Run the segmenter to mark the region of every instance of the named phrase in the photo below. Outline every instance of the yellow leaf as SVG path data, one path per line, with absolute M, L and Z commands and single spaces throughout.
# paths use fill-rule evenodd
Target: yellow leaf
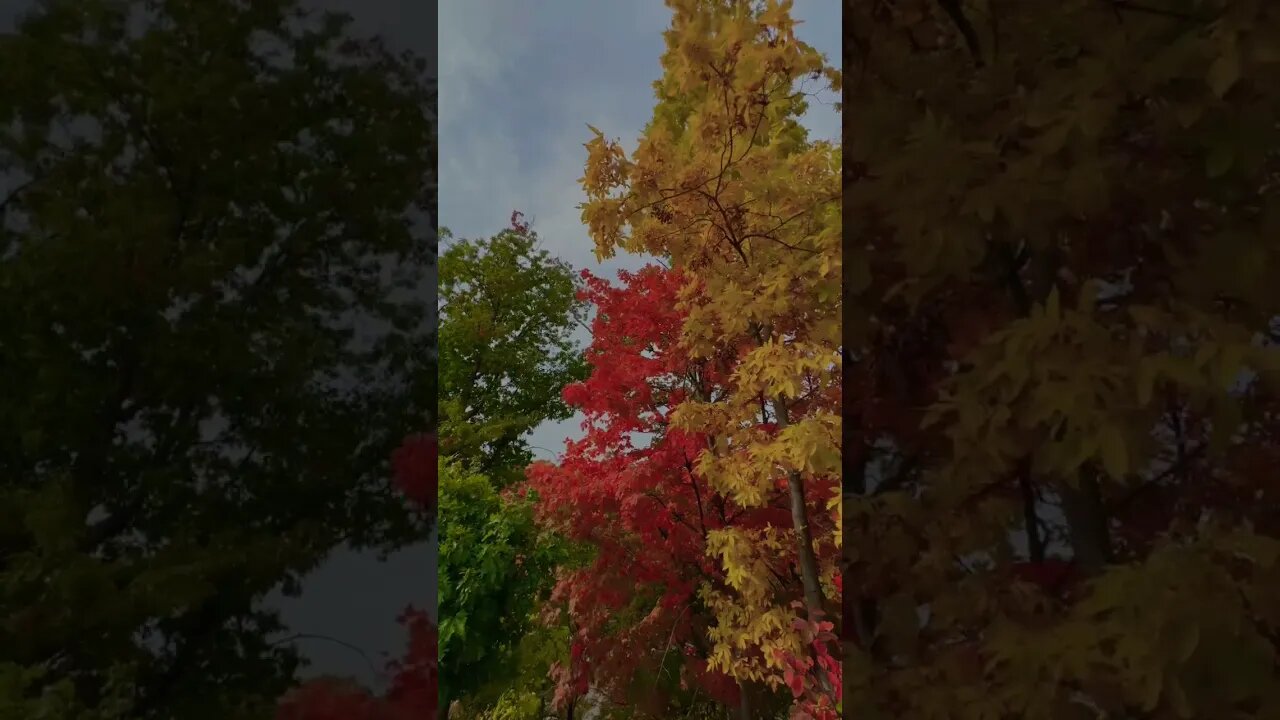
M 919 617 L 914 603 L 907 595 L 895 595 L 885 600 L 882 608 L 881 627 L 886 639 L 895 651 L 905 653 L 914 647 L 919 631 Z
M 1200 626 L 1194 622 L 1185 621 L 1174 623 L 1166 628 L 1166 641 L 1170 648 L 1172 657 L 1179 663 L 1187 661 L 1193 654 L 1200 640 Z
M 1083 315 L 1088 314 L 1093 311 L 1099 291 L 1099 285 L 1097 280 L 1093 279 L 1089 279 L 1083 283 L 1077 297 L 1077 304 L 1076 308 L 1077 312 Z
M 1210 343 L 1205 343 L 1198 348 L 1193 360 L 1193 365 L 1197 370 L 1202 369 L 1219 353 L 1219 347 Z
M 1178 679 L 1171 675 L 1165 678 L 1165 692 L 1170 706 L 1173 710 L 1175 715 L 1182 720 L 1189 720 L 1194 717 L 1195 713 Z
M 1148 328 L 1159 328 L 1162 324 L 1162 314 L 1159 309 L 1151 306 L 1141 305 L 1135 305 L 1130 307 L 1128 312 L 1137 325 Z
M 1223 52 L 1210 66 L 1206 80 L 1214 94 L 1222 98 L 1239 79 L 1241 72 L 1241 60 L 1238 46 L 1233 41 L 1224 48 Z
M 1218 359 L 1218 369 L 1216 381 L 1220 388 L 1228 390 L 1239 382 L 1243 368 L 1243 361 L 1247 348 L 1240 345 L 1228 345 L 1221 353 Z
M 1129 464 L 1128 451 L 1124 437 L 1116 426 L 1107 426 L 1098 436 L 1101 458 L 1104 470 L 1113 478 L 1120 479 L 1128 472 Z
M 1175 111 L 1179 123 L 1184 129 L 1192 126 L 1199 120 L 1203 113 L 1203 106 L 1198 103 L 1192 102 L 1178 105 Z
M 1139 686 L 1141 708 L 1146 712 L 1150 712 L 1158 706 L 1162 692 L 1164 676 L 1162 672 L 1150 669 L 1141 680 Z

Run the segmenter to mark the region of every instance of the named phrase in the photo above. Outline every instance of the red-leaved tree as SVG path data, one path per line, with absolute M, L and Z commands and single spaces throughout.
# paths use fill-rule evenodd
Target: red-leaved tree
M 722 391 L 724 358 L 693 362 L 679 343 L 683 316 L 677 309 L 677 295 L 686 280 L 677 272 L 651 265 L 635 273 L 620 272 L 618 286 L 584 272 L 586 298 L 598 309 L 587 359 L 592 368 L 588 380 L 565 388 L 563 399 L 585 415 L 583 439 L 569 442 L 557 463 L 537 462 L 528 470 L 528 486 L 539 494 L 539 521 L 595 552 L 590 566 L 562 571 L 547 609 L 553 615 L 567 611 L 572 630 L 570 667 L 556 667 L 552 675 L 560 682 L 554 704 L 564 708 L 591 687 L 619 703 L 661 714 L 675 689 L 696 689 L 729 707 L 738 704 L 739 686 L 729 675 L 708 670 L 708 629 L 716 620 L 699 593 L 703 586 L 723 587 L 723 568 L 707 551 L 707 533 L 731 524 L 745 527 L 784 526 L 789 519 L 782 496 L 763 508 L 744 510 L 712 490 L 696 470 L 696 461 L 709 439 L 670 427 L 671 411 L 688 397 L 709 397 Z M 780 566 L 771 569 L 784 577 L 792 570 Z

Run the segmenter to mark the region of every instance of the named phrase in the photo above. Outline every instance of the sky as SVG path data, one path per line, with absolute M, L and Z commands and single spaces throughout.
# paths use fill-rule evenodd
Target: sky
M 520 210 L 531 220 L 545 249 L 576 267 L 611 277 L 618 268 L 634 269 L 644 264 L 642 257 L 618 257 L 602 265 L 597 263 L 577 205 L 585 200 L 577 180 L 582 175 L 590 123 L 631 150 L 654 105 L 652 83 L 661 75 L 660 58 L 671 13 L 660 0 L 560 0 L 538 3 L 521 0 L 441 0 L 439 9 L 440 129 L 440 211 L 442 224 L 459 237 L 487 237 L 506 227 L 511 210 Z M 793 13 L 803 24 L 796 30 L 801 39 L 826 54 L 832 64 L 840 62 L 841 4 L 835 0 L 797 0 Z M 568 437 L 578 437 L 580 418 L 540 426 L 529 439 L 538 457 L 552 459 Z M 813 137 L 836 140 L 839 135 L 839 117 L 833 107 L 813 103 L 806 121 Z

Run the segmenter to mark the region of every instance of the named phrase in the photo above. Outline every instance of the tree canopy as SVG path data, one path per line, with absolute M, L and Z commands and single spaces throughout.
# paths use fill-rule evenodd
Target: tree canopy
M 0 165 L 4 170 L 0 210 L 0 693 L 1 714 L 72 718 L 259 718 L 291 682 L 297 653 L 268 639 L 280 622 L 258 602 L 273 587 L 295 592 L 299 579 L 339 544 L 392 547 L 422 538 L 425 522 L 391 488 L 391 450 L 434 413 L 434 367 L 425 279 L 433 260 L 434 99 L 421 61 L 353 37 L 341 16 L 306 13 L 289 0 L 54 1 L 41 5 L 0 41 Z
M 723 572 L 724 584 L 703 580 L 697 594 L 715 619 L 706 632 L 708 669 L 731 676 L 738 685 L 737 710 L 743 718 L 769 712 L 789 687 L 793 717 L 835 717 L 841 693 L 840 667 L 828 648 L 839 605 L 840 473 L 841 295 L 840 149 L 830 142 L 810 139 L 801 122 L 811 94 L 824 85 L 839 89 L 840 72 L 797 36 L 790 2 L 731 0 L 668 0 L 672 14 L 652 118 L 631 154 L 594 127 L 582 184 L 588 199 L 581 213 L 601 258 L 622 250 L 661 257 L 682 275 L 678 340 L 691 359 L 713 364 L 720 387 L 702 387 L 679 398 L 669 418 L 672 428 L 705 439 L 686 471 L 700 476 L 723 501 L 751 510 L 766 510 L 781 496 L 785 514 L 778 521 L 730 523 L 707 531 L 705 553 Z
M 847 331 L 845 567 L 849 701 L 868 717 L 1026 718 L 1165 717 L 1269 717 L 1280 709 L 1276 669 L 1278 517 L 1269 476 L 1276 453 L 1275 266 L 1280 255 L 1268 236 L 1280 216 L 1274 179 L 1277 143 L 1275 73 L 1280 24 L 1266 3 L 1193 0 L 1141 4 L 1071 0 L 1055 3 L 944 2 L 844 3 L 850 25 L 846 122 Z
M 524 436 L 545 420 L 564 420 L 571 414 L 559 397 L 565 384 L 581 378 L 585 367 L 571 334 L 585 317 L 585 309 L 576 297 L 577 281 L 568 265 L 541 249 L 537 235 L 516 211 L 511 217 L 512 226 L 488 238 L 452 240 L 446 231 L 441 259 L 439 288 L 441 423 L 444 455 L 465 459 L 503 486 L 518 478 L 532 457 Z
M 544 701 L 550 659 L 541 659 L 557 647 L 555 628 L 541 629 L 534 622 L 550 589 L 556 566 L 568 560 L 569 547 L 534 523 L 533 499 L 518 487 L 532 455 L 526 436 L 543 421 L 567 419 L 572 411 L 561 399 L 562 388 L 584 376 L 585 366 L 573 335 L 587 312 L 571 267 L 542 249 L 537 235 L 516 211 L 508 228 L 483 240 L 453 239 L 446 233 L 440 265 L 440 360 L 441 414 L 440 495 L 440 603 L 441 711 L 456 701 L 470 712 L 538 713 Z

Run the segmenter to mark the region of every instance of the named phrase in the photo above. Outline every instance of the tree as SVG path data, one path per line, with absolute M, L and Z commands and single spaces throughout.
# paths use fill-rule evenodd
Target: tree
M 443 467 L 440 584 L 441 652 L 443 676 L 442 708 L 456 700 L 473 710 L 490 709 L 513 683 L 532 691 L 543 679 L 532 680 L 520 659 L 528 655 L 520 640 L 529 630 L 536 603 L 545 595 L 564 548 L 533 526 L 531 499 L 504 490 L 522 478 L 525 465 L 533 458 L 525 436 L 543 421 L 568 418 L 570 412 L 560 399 L 561 388 L 582 376 L 585 365 L 571 335 L 584 318 L 585 306 L 576 296 L 577 283 L 570 267 L 540 248 L 538 238 L 520 212 L 512 212 L 510 228 L 484 240 L 452 240 L 442 254 L 440 267 L 441 421 Z
M 575 300 L 576 284 L 570 267 L 540 248 L 537 236 L 515 211 L 511 227 L 488 239 L 451 241 L 440 257 L 440 333 L 441 431 L 446 455 L 474 461 L 475 468 L 503 487 L 518 478 L 532 456 L 523 437 L 543 421 L 566 419 L 570 414 L 558 397 L 562 386 L 581 377 L 584 365 L 570 335 L 583 319 L 583 307 Z
M 498 695 L 496 701 L 486 702 L 483 697 L 476 696 L 451 707 L 450 717 L 455 719 L 472 717 L 472 711 L 479 709 L 473 716 L 485 720 L 543 720 L 547 717 L 554 691 L 549 669 L 568 660 L 570 653 L 567 625 L 561 622 L 544 624 L 533 621 L 516 644 L 513 671 L 500 685 L 496 684 L 491 690 Z
M 557 668 L 556 706 L 567 707 L 590 688 L 616 706 L 658 718 L 685 711 L 698 693 L 731 707 L 738 704 L 738 688 L 731 677 L 707 667 L 711 649 L 707 634 L 717 620 L 703 593 L 727 588 L 723 571 L 708 554 L 709 534 L 726 527 L 754 527 L 787 522 L 785 497 L 776 491 L 768 507 L 748 510 L 714 492 L 694 464 L 706 438 L 670 427 L 670 415 L 685 397 L 722 391 L 722 361 L 694 361 L 678 343 L 683 315 L 676 309 L 678 292 L 686 282 L 681 274 L 651 264 L 637 273 L 621 272 L 617 287 L 584 271 L 585 296 L 596 308 L 587 360 L 591 369 L 587 380 L 565 387 L 565 401 L 585 415 L 583 439 L 569 442 L 556 463 L 540 462 L 529 467 L 528 487 L 537 494 L 539 519 L 549 530 L 590 551 L 585 563 L 563 566 L 547 608 L 556 623 L 564 612 L 572 629 L 572 661 Z M 790 568 L 780 563 L 762 571 L 786 573 Z
M 435 152 L 430 90 L 421 62 L 350 37 L 341 16 L 303 14 L 293 2 L 53 0 L 25 18 L 17 32 L 0 38 L 0 155 L 6 186 L 0 200 L 0 670 L 5 680 L 0 700 L 22 717 L 261 717 L 290 682 L 297 662 L 294 650 L 268 642 L 279 622 L 257 602 L 275 586 L 295 593 L 299 578 L 342 542 L 389 547 L 419 539 L 425 523 L 390 490 L 388 459 L 399 441 L 434 409 L 434 368 L 421 289 L 433 256 L 430 215 Z
M 855 705 L 881 717 L 1268 717 L 1280 708 L 1275 672 L 1278 518 L 1263 458 L 1272 457 L 1277 358 L 1274 347 L 1276 249 L 1264 240 L 1280 216 L 1272 179 L 1279 139 L 1273 118 L 1280 97 L 1267 80 L 1278 62 L 1276 17 L 1263 4 L 1218 2 L 1114 3 L 1073 0 L 1061 3 L 900 2 L 896 14 L 849 2 L 856 114 L 847 119 L 846 207 L 855 334 L 848 354 L 851 472 L 846 475 L 846 580 L 855 598 L 845 664 Z
M 816 51 L 796 38 L 789 2 L 670 0 L 673 16 L 653 118 L 631 157 L 597 131 L 588 147 L 583 217 L 602 257 L 621 249 L 663 256 L 690 276 L 682 301 L 687 313 L 681 336 L 695 358 L 728 353 L 734 358 L 725 395 L 689 398 L 675 413 L 675 426 L 711 438 L 696 465 L 714 489 L 745 507 L 761 506 L 780 481 L 788 489 L 791 517 L 786 527 L 755 530 L 725 528 L 711 533 L 709 550 L 723 562 L 733 590 L 709 599 L 718 618 L 713 665 L 743 680 L 780 686 L 791 671 L 787 658 L 768 651 L 761 666 L 745 656 L 769 644 L 776 627 L 756 620 L 768 616 L 787 629 L 798 617 L 747 564 L 751 558 L 783 553 L 797 567 L 807 619 L 834 618 L 840 506 L 835 479 L 840 467 L 840 224 L 839 149 L 826 142 L 810 142 L 798 120 L 806 109 L 807 82 L 825 80 L 838 87 L 839 76 Z M 808 680 L 821 686 L 831 713 L 841 684 L 816 665 Z
M 441 679 L 444 686 L 439 698 L 442 708 L 457 698 L 479 707 L 491 706 L 519 673 L 520 642 L 529 629 L 539 603 L 548 589 L 548 580 L 564 553 L 558 542 L 542 536 L 534 523 L 532 501 L 509 493 L 501 495 L 489 478 L 450 461 L 441 461 L 440 509 L 444 522 L 440 539 L 439 590 Z

